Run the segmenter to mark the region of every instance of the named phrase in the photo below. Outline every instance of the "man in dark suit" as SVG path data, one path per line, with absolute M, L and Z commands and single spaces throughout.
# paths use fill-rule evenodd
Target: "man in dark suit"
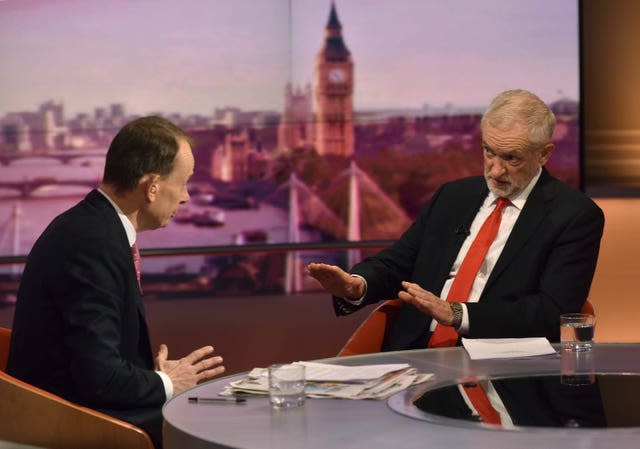
M 545 336 L 552 341 L 559 341 L 559 314 L 579 311 L 587 297 L 595 269 L 604 223 L 603 213 L 588 197 L 551 176 L 544 167 L 555 148 L 551 141 L 556 121 L 552 111 L 535 95 L 522 89 L 502 92 L 492 102 L 483 116 L 481 124 L 485 176 L 468 178 L 443 184 L 407 231 L 390 247 L 356 265 L 347 273 L 335 266 L 311 263 L 306 270 L 334 297 L 336 314 L 348 314 L 368 304 L 397 297 L 405 302 L 384 349 L 395 350 L 426 347 L 437 325 L 452 327 L 460 334 L 472 338 Z M 495 208 L 499 198 L 508 198 L 499 229 L 474 279 L 468 296 L 445 301 L 465 257 L 484 221 Z
M 224 372 L 222 358 L 213 356 L 213 347 L 205 346 L 178 360 L 168 360 L 168 346 L 161 344 L 154 363 L 146 322 L 139 277 L 139 267 L 134 259 L 140 259 L 135 242 L 137 233 L 165 226 L 181 204 L 188 200 L 187 183 L 195 170 L 190 138 L 179 128 L 160 117 L 145 117 L 129 123 L 116 135 L 108 150 L 102 184 L 79 203 L 53 220 L 36 242 L 29 255 L 18 293 L 7 371 L 18 378 L 81 404 L 100 410 L 144 428 L 160 448 L 162 422 L 161 407 L 172 395 Z

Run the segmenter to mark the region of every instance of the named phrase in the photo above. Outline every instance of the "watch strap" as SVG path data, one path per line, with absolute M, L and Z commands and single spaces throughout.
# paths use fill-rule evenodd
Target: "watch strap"
M 455 329 L 459 328 L 462 322 L 463 314 L 463 309 L 461 304 L 457 302 L 450 302 L 449 304 L 451 309 L 453 313 L 453 320 L 452 325 Z

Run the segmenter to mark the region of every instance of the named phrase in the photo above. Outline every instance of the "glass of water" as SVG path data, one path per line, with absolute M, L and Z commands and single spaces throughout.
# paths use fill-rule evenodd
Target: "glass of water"
M 562 349 L 566 351 L 577 352 L 589 351 L 592 349 L 595 326 L 595 316 L 590 314 L 574 313 L 569 314 L 564 314 L 560 316 L 560 336 Z
M 269 393 L 270 403 L 273 408 L 280 409 L 284 409 L 296 407 L 303 405 L 305 400 L 305 369 L 304 365 L 298 364 L 275 364 L 268 367 Z

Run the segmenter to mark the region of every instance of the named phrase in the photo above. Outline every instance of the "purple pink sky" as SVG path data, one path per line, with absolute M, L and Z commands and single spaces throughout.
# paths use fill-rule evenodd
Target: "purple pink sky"
M 157 111 L 210 115 L 216 107 L 235 106 L 245 109 L 282 109 L 284 86 L 289 79 L 297 84 L 311 83 L 314 58 L 321 46 L 331 0 L 0 0 L 0 117 L 11 111 L 35 110 L 39 104 L 50 99 L 63 102 L 68 116 L 113 103 L 124 103 L 127 112 L 141 114 Z M 354 58 L 356 87 L 354 98 L 356 109 L 452 104 L 463 107 L 486 105 L 492 96 L 507 88 L 522 87 L 533 91 L 549 102 L 564 96 L 577 99 L 579 89 L 577 0 L 335 0 L 346 43 Z

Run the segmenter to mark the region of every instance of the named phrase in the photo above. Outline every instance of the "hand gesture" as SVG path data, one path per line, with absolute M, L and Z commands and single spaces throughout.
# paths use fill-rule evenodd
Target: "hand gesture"
M 404 281 L 402 285 L 405 290 L 398 292 L 398 298 L 415 306 L 420 311 L 426 315 L 433 317 L 438 322 L 444 325 L 451 326 L 454 319 L 454 315 L 449 304 L 430 292 L 424 289 L 417 284 Z
M 363 280 L 357 277 L 353 276 L 336 266 L 320 263 L 310 263 L 307 267 L 307 273 L 321 284 L 323 288 L 334 296 L 341 298 L 346 298 L 355 300 L 361 298 L 365 292 L 365 286 Z
M 192 387 L 199 383 L 209 380 L 214 377 L 223 373 L 226 369 L 222 365 L 223 360 L 221 356 L 211 357 L 215 349 L 211 346 L 205 346 L 194 351 L 185 357 L 178 360 L 168 360 L 168 348 L 165 344 L 161 344 L 156 359 L 156 370 L 166 373 L 172 381 L 175 394 Z

